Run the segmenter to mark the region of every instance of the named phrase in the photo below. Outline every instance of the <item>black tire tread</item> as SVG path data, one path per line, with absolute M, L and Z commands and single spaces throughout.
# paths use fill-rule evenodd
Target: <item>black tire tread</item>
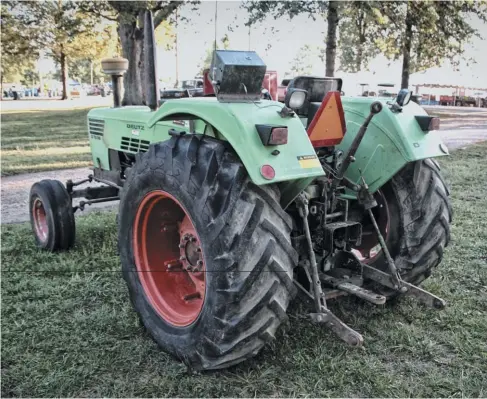
M 36 239 L 38 246 L 45 250 L 56 251 L 67 250 L 74 246 L 76 232 L 74 214 L 72 210 L 71 199 L 64 185 L 59 180 L 44 179 L 34 184 L 30 191 L 30 197 L 44 195 L 43 205 L 48 215 L 49 231 L 49 236 L 47 242 L 43 243 Z M 31 212 L 31 201 L 29 201 L 29 212 Z M 31 225 L 33 223 L 31 213 Z
M 214 316 L 193 349 L 182 351 L 157 339 L 157 334 L 153 334 L 158 343 L 194 369 L 216 369 L 228 367 L 252 357 L 270 340 L 274 338 L 276 330 L 283 321 L 287 321 L 286 310 L 295 290 L 292 280 L 292 271 L 297 262 L 297 255 L 290 242 L 291 220 L 279 205 L 279 193 L 273 187 L 257 186 L 250 181 L 242 163 L 221 141 L 192 135 L 174 138 L 164 142 L 151 145 L 149 151 L 139 158 L 121 192 L 120 214 L 125 213 L 124 198 L 131 186 L 150 170 L 172 176 L 192 197 L 194 207 L 202 216 L 206 225 L 205 234 L 213 249 L 213 263 L 218 265 L 226 273 L 212 273 L 217 280 L 216 301 L 213 312 Z M 130 290 L 133 304 L 137 308 L 136 291 Z M 130 287 L 129 274 L 123 273 Z M 151 324 L 144 323 L 150 332 Z
M 399 251 L 395 261 L 405 280 L 413 284 L 418 284 L 428 277 L 433 269 L 441 262 L 444 248 L 450 243 L 450 224 L 452 220 L 452 209 L 449 198 L 449 190 L 441 174 L 439 164 L 430 158 L 408 165 L 391 180 L 398 201 L 402 221 Z

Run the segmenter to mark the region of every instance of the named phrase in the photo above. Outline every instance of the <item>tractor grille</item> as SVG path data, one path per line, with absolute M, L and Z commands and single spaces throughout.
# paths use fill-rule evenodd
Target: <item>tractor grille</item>
M 98 119 L 91 119 L 90 117 L 89 122 L 89 134 L 94 135 L 102 137 L 104 132 L 104 120 Z
M 121 149 L 128 152 L 145 152 L 149 149 L 150 141 L 145 140 L 141 140 L 133 138 L 126 137 L 122 137 L 121 142 Z

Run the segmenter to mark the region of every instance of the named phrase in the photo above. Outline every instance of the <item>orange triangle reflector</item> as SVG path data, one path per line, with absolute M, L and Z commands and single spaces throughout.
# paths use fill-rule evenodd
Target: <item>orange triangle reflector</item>
M 346 131 L 346 127 L 344 118 L 344 114 L 339 91 L 331 91 L 327 93 L 307 130 L 310 141 L 314 147 L 318 147 L 333 146 L 339 144 L 342 140 Z

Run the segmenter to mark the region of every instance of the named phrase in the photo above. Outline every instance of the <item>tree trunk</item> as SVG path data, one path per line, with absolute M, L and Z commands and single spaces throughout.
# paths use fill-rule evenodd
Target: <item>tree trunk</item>
M 62 50 L 61 52 L 60 59 L 61 72 L 62 84 L 62 100 L 66 100 L 69 99 L 68 80 L 68 70 L 67 59 L 65 54 Z
M 409 85 L 410 65 L 411 56 L 412 36 L 412 22 L 409 5 L 408 6 L 406 16 L 406 23 L 405 34 L 402 52 L 403 52 L 403 59 L 402 74 L 401 87 L 402 89 L 406 88 L 407 89 Z
M 325 72 L 326 76 L 334 77 L 337 43 L 337 31 L 339 19 L 338 13 L 339 1 L 329 1 L 328 9 L 327 22 L 326 54 L 326 70 Z
M 357 27 L 359 32 L 359 44 L 357 50 L 356 68 L 356 72 L 360 72 L 362 67 L 363 55 L 363 50 L 366 42 L 366 38 L 365 34 L 366 30 L 366 24 L 364 12 L 361 8 L 359 11 L 359 15 L 357 23 Z
M 360 43 L 357 49 L 356 69 L 356 72 L 360 72 L 362 67 L 361 68 L 363 56 L 363 44 Z
M 123 78 L 124 86 L 124 92 L 122 105 L 143 105 L 144 101 L 143 78 L 144 74 L 143 53 L 143 30 L 137 27 L 135 22 L 131 23 L 125 23 L 119 19 L 118 31 L 122 47 L 122 51 L 124 58 L 128 59 L 129 63 L 128 69 Z
M 90 60 L 90 83 L 92 87 L 93 85 L 93 60 Z
M 175 87 L 178 87 L 179 81 L 179 68 L 178 49 L 178 14 L 176 9 L 175 20 L 175 51 L 176 71 L 176 80 Z

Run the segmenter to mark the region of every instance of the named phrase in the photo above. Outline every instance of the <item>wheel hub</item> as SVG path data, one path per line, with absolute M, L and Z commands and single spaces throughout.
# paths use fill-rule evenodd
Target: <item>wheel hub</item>
M 48 226 L 46 212 L 42 202 L 40 198 L 36 198 L 33 204 L 33 213 L 32 211 L 34 222 L 34 226 L 35 232 L 38 237 L 41 241 L 46 241 L 48 236 Z
M 180 251 L 180 260 L 182 263 L 183 268 L 190 272 L 200 272 L 202 268 L 203 264 L 202 250 L 198 238 L 192 233 L 188 233 L 186 229 L 182 227 L 184 226 L 189 219 L 184 218 L 182 225 L 181 223 L 180 234 L 181 240 L 179 245 Z
M 147 298 L 153 308 L 166 322 L 179 327 L 183 327 L 189 325 L 195 321 L 201 311 L 204 302 L 206 286 L 204 255 L 199 238 L 190 216 L 181 204 L 171 195 L 161 190 L 148 193 L 144 198 L 138 208 L 134 224 L 134 253 L 135 261 L 140 280 Z

